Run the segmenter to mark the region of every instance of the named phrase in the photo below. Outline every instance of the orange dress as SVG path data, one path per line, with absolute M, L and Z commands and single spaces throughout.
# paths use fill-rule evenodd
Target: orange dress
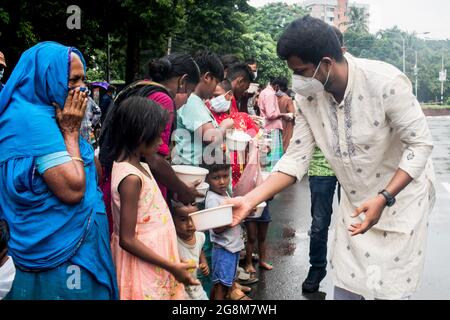
M 111 191 L 112 197 L 111 202 L 114 225 L 111 241 L 111 247 L 113 259 L 116 268 L 120 299 L 125 300 L 173 300 L 185 298 L 184 286 L 175 279 L 168 271 L 146 262 L 124 250 L 120 247 L 119 240 L 120 212 L 120 195 L 118 191 L 118 187 L 122 180 L 130 175 L 136 175 L 141 179 L 142 185 L 138 206 L 136 229 L 137 238 L 159 255 L 168 259 L 173 262 L 180 262 L 177 246 L 177 237 L 173 221 L 168 207 L 153 177 L 147 164 L 140 163 L 149 172 L 150 178 L 128 162 L 114 162 L 112 172 Z

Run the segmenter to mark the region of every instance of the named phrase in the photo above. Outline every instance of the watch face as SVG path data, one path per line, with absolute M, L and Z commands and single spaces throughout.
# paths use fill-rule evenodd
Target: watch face
M 388 206 L 390 207 L 394 205 L 396 201 L 396 199 L 394 198 L 390 198 L 388 202 L 387 203 Z

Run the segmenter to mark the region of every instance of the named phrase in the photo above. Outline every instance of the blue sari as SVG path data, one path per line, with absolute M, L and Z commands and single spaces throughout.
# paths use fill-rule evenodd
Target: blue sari
M 72 269 L 80 268 L 84 281 L 105 289 L 100 296 L 85 294 L 87 299 L 104 298 L 116 299 L 118 295 L 115 273 L 110 250 L 105 210 L 101 192 L 97 185 L 97 175 L 94 160 L 94 149 L 80 137 L 80 153 L 85 162 L 86 188 L 84 198 L 79 204 L 71 205 L 64 204 L 51 192 L 43 179 L 35 170 L 35 161 L 37 157 L 67 150 L 55 118 L 54 102 L 63 108 L 68 92 L 71 53 L 77 54 L 85 65 L 82 54 L 76 49 L 64 46 L 54 42 L 43 42 L 25 51 L 0 95 L 0 218 L 6 219 L 10 226 L 11 236 L 9 243 L 9 253 L 12 257 L 18 270 L 9 298 L 29 299 L 52 298 L 73 298 L 78 296 L 71 286 L 66 285 Z M 43 284 L 45 289 L 40 293 L 36 293 Z M 75 266 L 67 271 L 66 266 Z

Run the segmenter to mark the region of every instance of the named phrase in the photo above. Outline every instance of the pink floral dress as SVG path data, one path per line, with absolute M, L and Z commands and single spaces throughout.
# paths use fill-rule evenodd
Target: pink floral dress
M 184 286 L 178 282 L 168 271 L 144 261 L 124 250 L 120 247 L 119 240 L 120 214 L 120 195 L 118 191 L 118 187 L 123 179 L 130 175 L 136 175 L 141 179 L 142 185 L 138 206 L 138 211 L 136 229 L 136 237 L 148 247 L 161 256 L 166 258 L 173 262 L 180 262 L 177 247 L 177 237 L 173 221 L 167 204 L 160 191 L 156 182 L 153 177 L 147 164 L 141 163 L 148 173 L 150 178 L 128 162 L 114 162 L 112 172 L 111 191 L 112 197 L 111 202 L 114 225 L 111 243 L 112 254 L 116 269 L 120 296 L 120 300 L 159 300 L 184 299 L 185 295 Z

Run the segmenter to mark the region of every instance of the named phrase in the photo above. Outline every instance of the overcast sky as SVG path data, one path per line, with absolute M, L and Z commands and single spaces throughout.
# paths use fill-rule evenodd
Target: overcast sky
M 365 3 L 370 4 L 370 26 L 371 32 L 375 32 L 380 29 L 384 29 L 392 27 L 396 25 L 401 29 L 410 32 L 416 31 L 417 33 L 428 32 L 432 33 L 426 37 L 437 39 L 450 39 L 450 0 L 359 0 L 354 2 Z M 272 2 L 281 2 L 272 0 L 249 0 L 250 4 L 257 7 Z M 301 0 L 286 0 L 282 1 L 291 4 L 304 2 Z

